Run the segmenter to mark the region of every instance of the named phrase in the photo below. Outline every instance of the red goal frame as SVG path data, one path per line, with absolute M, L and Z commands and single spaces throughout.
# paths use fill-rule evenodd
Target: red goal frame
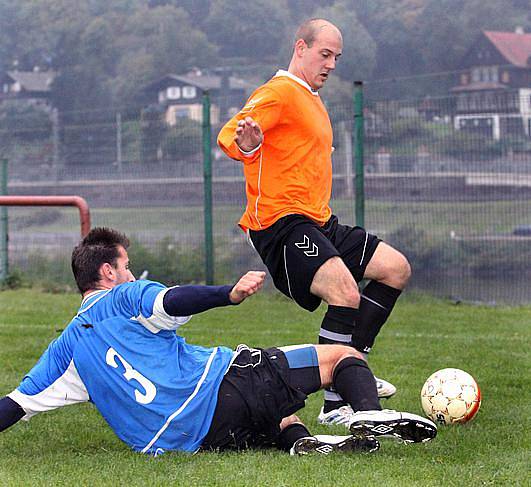
M 88 204 L 85 199 L 79 196 L 0 196 L 0 206 L 73 206 L 78 208 L 81 228 L 81 237 L 86 236 L 89 232 L 91 227 L 90 210 Z

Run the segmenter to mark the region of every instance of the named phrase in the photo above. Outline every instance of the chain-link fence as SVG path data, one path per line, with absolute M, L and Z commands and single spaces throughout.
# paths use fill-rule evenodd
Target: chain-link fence
M 410 258 L 415 275 L 411 286 L 458 299 L 515 303 L 527 301 L 531 297 L 527 283 L 531 267 L 531 90 L 480 93 L 458 93 L 437 97 L 421 97 L 411 100 L 378 100 L 374 96 L 366 97 L 364 108 L 365 198 L 365 226 L 402 251 Z M 148 270 L 150 277 L 169 282 L 199 282 L 205 279 L 204 139 L 201 103 L 194 104 L 59 114 L 51 109 L 33 106 L 24 110 L 0 108 L 0 156 L 9 159 L 9 195 L 58 195 L 75 194 L 86 198 L 91 208 L 92 224 L 116 227 L 133 238 L 132 259 L 136 273 Z M 232 280 L 249 268 L 264 268 L 259 260 L 236 225 L 246 203 L 241 164 L 226 158 L 214 144 L 218 131 L 234 108 L 213 97 L 211 113 L 213 192 L 214 273 L 217 282 Z M 10 270 L 19 270 L 51 282 L 72 282 L 68 268 L 71 248 L 80 236 L 76 210 L 52 208 L 9 208 Z M 349 102 L 328 106 L 334 129 L 334 178 L 332 208 L 344 223 L 355 224 L 355 183 L 352 134 L 354 105 Z

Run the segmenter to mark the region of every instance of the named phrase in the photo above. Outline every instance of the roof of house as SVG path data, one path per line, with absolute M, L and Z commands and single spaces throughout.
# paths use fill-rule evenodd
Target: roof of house
M 8 71 L 7 74 L 14 81 L 19 83 L 24 90 L 36 92 L 45 92 L 50 91 L 50 87 L 57 74 L 53 71 L 39 72 L 41 71 Z
M 526 33 L 510 32 L 484 31 L 484 34 L 508 62 L 518 67 L 531 67 L 531 34 Z
M 145 86 L 143 90 L 148 90 L 155 89 L 166 81 L 171 80 L 179 81 L 182 83 L 194 86 L 202 90 L 221 89 L 221 76 L 215 75 L 190 73 L 189 74 L 181 75 L 169 74 Z M 251 90 L 257 87 L 256 86 L 242 79 L 230 76 L 229 79 L 229 85 L 230 89 L 236 89 Z

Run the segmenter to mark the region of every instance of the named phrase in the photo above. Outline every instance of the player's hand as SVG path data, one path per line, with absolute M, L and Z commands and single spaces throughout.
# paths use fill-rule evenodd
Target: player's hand
M 262 286 L 265 279 L 265 272 L 259 271 L 249 271 L 243 276 L 238 281 L 229 294 L 229 300 L 234 304 L 240 304 L 243 300 L 259 291 Z
M 246 117 L 239 121 L 236 130 L 236 134 L 234 139 L 241 150 L 247 152 L 251 151 L 260 145 L 263 139 L 263 135 L 260 127 L 258 123 L 254 121 L 252 117 Z

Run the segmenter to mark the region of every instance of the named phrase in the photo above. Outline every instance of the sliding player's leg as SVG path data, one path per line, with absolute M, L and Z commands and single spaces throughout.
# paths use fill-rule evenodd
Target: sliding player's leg
M 326 387 L 332 385 L 351 406 L 354 412 L 349 427 L 350 431 L 356 436 L 363 437 L 391 437 L 407 443 L 429 441 L 436 436 L 437 429 L 434 423 L 420 416 L 410 413 L 391 410 L 381 410 L 378 398 L 374 377 L 360 352 L 350 347 L 316 345 L 316 349 L 318 358 L 322 387 Z
M 303 455 L 314 454 L 327 455 L 331 453 L 352 453 L 365 452 L 370 453 L 379 449 L 379 442 L 374 438 L 361 437 L 352 435 L 312 435 L 296 414 L 283 419 L 280 425 L 281 432 L 278 437 L 276 444 L 279 448 L 290 453 L 290 455 Z

